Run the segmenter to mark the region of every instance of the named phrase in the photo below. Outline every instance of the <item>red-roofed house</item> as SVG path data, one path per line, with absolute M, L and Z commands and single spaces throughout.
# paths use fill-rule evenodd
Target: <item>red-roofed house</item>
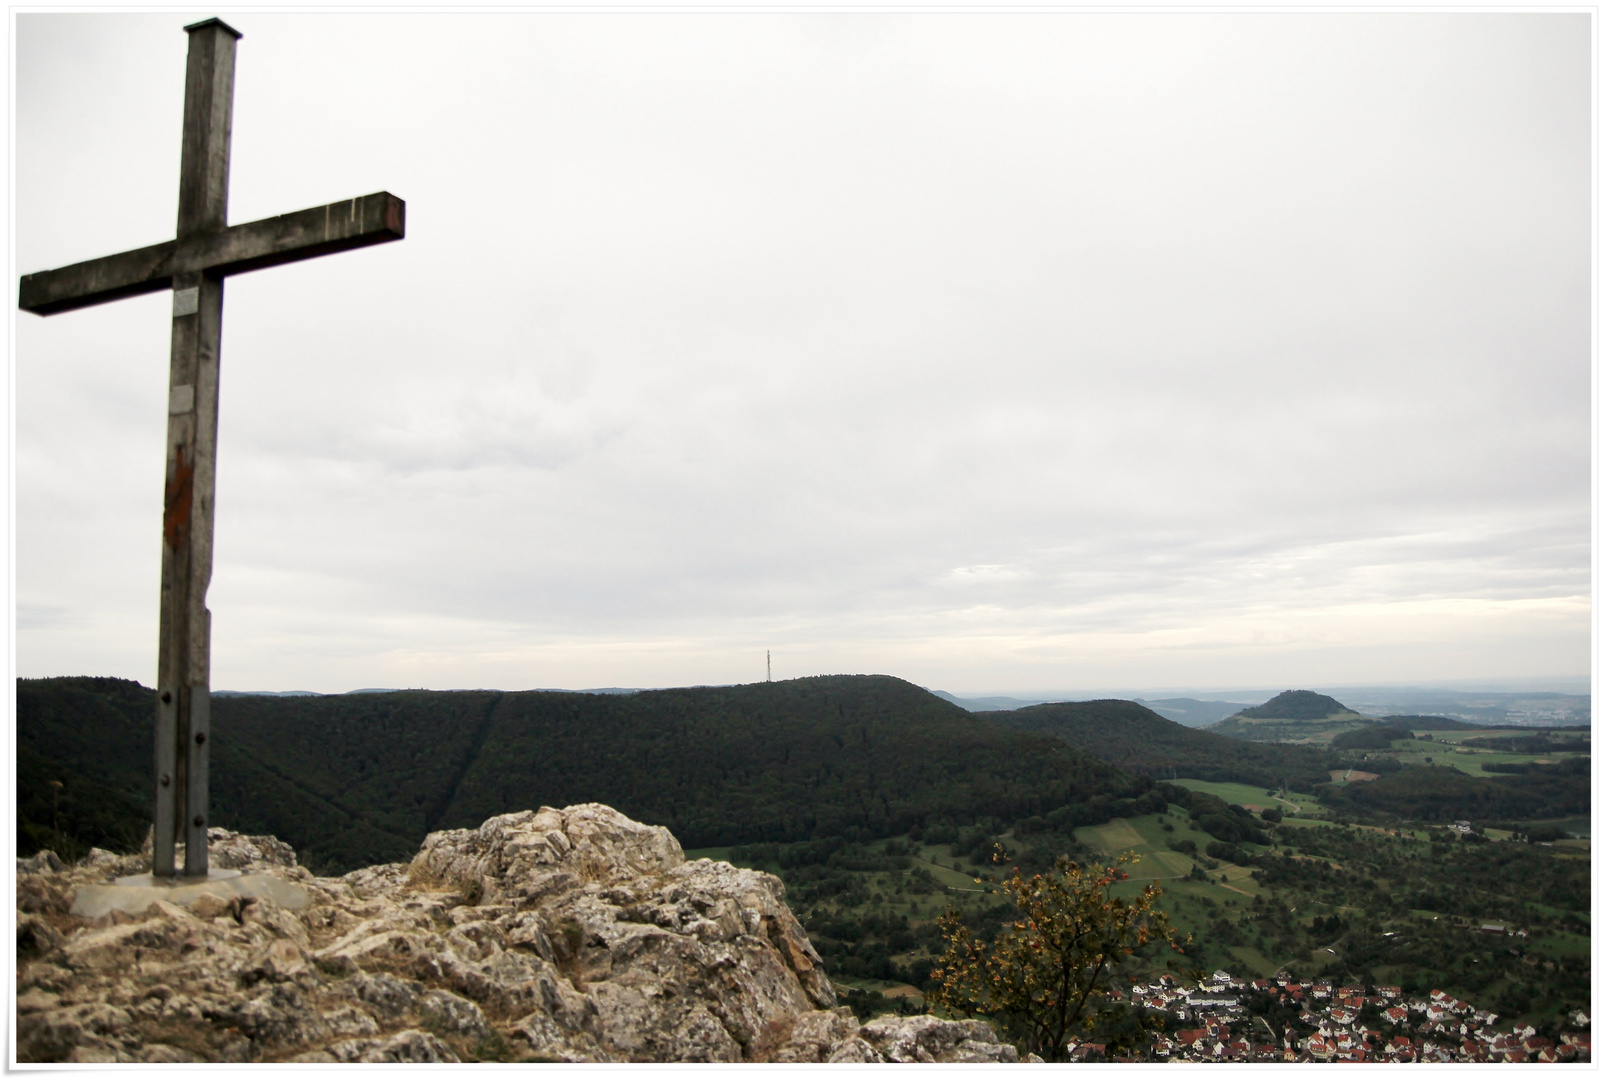
M 1204 1049 L 1204 1041 L 1209 1033 L 1204 1029 L 1184 1029 L 1176 1032 L 1175 1037 L 1178 1045 L 1182 1047 L 1188 1047 L 1199 1050 Z

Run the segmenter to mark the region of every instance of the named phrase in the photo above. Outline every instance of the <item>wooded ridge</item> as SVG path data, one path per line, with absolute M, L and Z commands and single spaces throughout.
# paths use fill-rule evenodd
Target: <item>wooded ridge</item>
M 976 715 L 907 682 L 887 676 L 826 676 L 780 682 L 606 694 L 553 691 L 403 691 L 321 696 L 220 695 L 213 700 L 213 825 L 284 838 L 320 873 L 409 859 L 428 831 L 473 825 L 498 813 L 594 801 L 606 803 L 640 821 L 667 826 L 691 847 L 838 839 L 853 842 L 934 830 L 992 835 L 1021 823 L 1023 834 L 1056 833 L 1150 811 L 1157 781 L 1190 778 L 1319 793 L 1331 809 L 1354 815 L 1431 820 L 1561 817 L 1587 812 L 1589 766 L 1488 766 L 1486 778 L 1403 764 L 1359 745 L 1399 731 L 1374 723 L 1328 747 L 1249 742 L 1179 725 L 1134 702 L 1115 700 L 1049 704 Z M 120 851 L 136 847 L 149 825 L 153 690 L 128 680 L 83 677 L 17 681 L 18 845 L 24 855 L 46 846 L 74 858 L 93 845 Z M 1367 771 L 1395 773 L 1367 785 L 1330 785 L 1328 770 L 1360 762 Z M 1497 737 L 1534 740 L 1533 732 Z
M 1117 768 L 1161 779 L 1188 777 L 1214 781 L 1235 781 L 1263 787 L 1288 787 L 1306 792 L 1329 781 L 1330 755 L 1315 748 L 1250 742 L 1180 725 L 1135 702 L 1118 700 L 1045 704 L 1006 712 L 978 714 L 1014 729 L 1053 735 Z
M 1048 734 L 1019 731 L 973 715 L 903 680 L 882 676 L 826 676 L 781 682 L 602 695 L 557 692 L 421 691 L 316 697 L 220 696 L 214 700 L 213 824 L 289 841 L 307 864 L 329 872 L 411 857 L 428 831 L 472 826 L 499 812 L 593 801 L 606 803 L 640 821 L 667 826 L 690 847 L 842 836 L 853 840 L 897 834 L 942 820 L 961 825 L 985 817 L 1008 822 L 1071 807 L 1075 817 L 1105 819 L 1152 782 L 1112 767 Z M 88 828 L 80 843 L 113 846 L 125 841 L 127 808 L 149 802 L 153 690 L 125 679 L 62 678 L 18 681 L 19 851 L 51 845 L 56 833 Z M 81 777 L 67 820 L 53 819 L 49 778 Z

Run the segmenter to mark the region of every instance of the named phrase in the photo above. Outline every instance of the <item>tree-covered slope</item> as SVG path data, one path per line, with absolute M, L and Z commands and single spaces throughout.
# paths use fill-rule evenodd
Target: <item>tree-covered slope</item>
M 1372 782 L 1346 784 L 1326 791 L 1322 799 L 1331 806 L 1351 813 L 1387 815 L 1392 818 L 1436 822 L 1460 820 L 1492 821 L 1581 816 L 1589 814 L 1591 793 L 1590 759 L 1582 756 L 1553 765 L 1514 765 L 1515 774 L 1476 778 L 1453 768 L 1427 766 L 1406 768 Z
M 154 755 L 152 742 L 155 713 L 155 691 L 134 681 L 114 678 L 82 677 L 16 681 L 16 735 L 19 754 L 25 749 L 40 758 L 72 769 L 98 784 L 119 791 L 143 804 L 150 796 Z
M 1381 722 L 1389 725 L 1408 728 L 1420 731 L 1441 730 L 1473 730 L 1487 725 L 1478 724 L 1437 716 L 1415 715 L 1399 715 L 1394 714 L 1383 717 Z
M 1134 794 L 1145 785 L 1049 737 L 1008 730 L 899 679 L 883 676 L 829 676 L 741 686 L 650 691 L 627 696 L 539 693 L 505 694 L 498 704 L 483 748 L 447 811 L 448 823 L 468 824 L 512 806 L 601 800 L 640 820 L 667 825 L 687 846 L 889 835 L 940 818 L 960 823 L 985 815 L 1011 820 L 1086 801 L 1093 796 Z
M 1321 720 L 1338 713 L 1349 713 L 1353 711 L 1332 697 L 1309 691 L 1291 690 L 1280 693 L 1262 705 L 1244 709 L 1234 715 L 1250 719 Z
M 1209 727 L 1210 732 L 1240 740 L 1268 743 L 1288 743 L 1323 744 L 1340 734 L 1373 723 L 1370 719 L 1350 709 L 1332 697 L 1309 691 L 1284 691 L 1260 706 L 1244 709 Z
M 403 691 L 294 698 L 247 696 L 214 699 L 213 711 L 219 758 L 213 768 L 215 817 L 242 831 L 270 833 L 342 866 L 412 858 L 425 834 L 443 826 L 444 811 L 464 773 L 475 758 L 491 714 L 502 694 L 485 691 L 447 692 Z
M 889 835 L 940 820 L 962 825 L 984 817 L 1007 821 L 1137 794 L 1150 785 L 1045 735 L 1012 730 L 978 717 L 897 678 L 841 676 L 739 686 L 614 694 L 458 692 L 403 692 L 317 697 L 219 696 L 213 702 L 212 823 L 254 833 L 272 833 L 294 845 L 307 865 L 329 871 L 410 858 L 431 829 L 472 826 L 498 812 L 587 801 L 603 801 L 642 821 L 669 826 L 687 847 L 746 842 Z M 123 679 L 18 680 L 18 742 L 37 756 L 19 776 L 19 840 L 25 853 L 38 847 L 50 777 L 67 772 L 125 796 L 119 813 L 142 807 L 138 820 L 100 829 L 96 836 L 143 835 L 148 819 L 154 691 Z M 84 787 L 82 816 L 100 821 L 109 802 Z
M 1382 724 L 1356 728 L 1342 733 L 1334 737 L 1329 746 L 1334 751 L 1353 750 L 1388 750 L 1396 740 L 1409 740 L 1414 738 L 1414 732 L 1408 727 L 1391 724 Z
M 1250 743 L 1178 724 L 1133 701 L 1102 700 L 1085 702 L 1048 704 L 982 716 L 1018 730 L 1049 734 L 1120 769 L 1163 779 L 1190 777 L 1214 781 L 1236 781 L 1266 787 L 1285 786 L 1305 791 L 1329 780 L 1326 754 L 1311 748 Z
M 18 799 L 16 824 L 19 854 L 29 854 L 48 847 L 69 860 L 83 857 L 91 846 L 123 851 L 139 847 L 149 820 L 148 812 L 139 801 L 122 791 L 92 779 L 23 745 L 17 748 L 16 771 Z

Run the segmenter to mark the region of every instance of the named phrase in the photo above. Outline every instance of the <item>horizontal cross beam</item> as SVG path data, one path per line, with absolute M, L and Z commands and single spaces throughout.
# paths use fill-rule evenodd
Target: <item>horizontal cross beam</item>
M 175 275 L 198 272 L 221 277 L 404 238 L 405 203 L 387 192 L 378 193 L 270 218 L 24 276 L 19 289 L 19 308 L 44 316 L 171 288 Z

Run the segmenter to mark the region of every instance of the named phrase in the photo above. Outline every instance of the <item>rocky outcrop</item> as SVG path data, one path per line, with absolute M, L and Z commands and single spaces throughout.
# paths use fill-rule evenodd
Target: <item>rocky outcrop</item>
M 705 859 L 688 862 L 668 830 L 636 823 L 604 805 L 584 805 L 495 816 L 478 829 L 431 833 L 412 863 L 370 867 L 339 878 L 318 878 L 296 864 L 292 849 L 275 839 L 210 830 L 209 857 L 215 867 L 279 876 L 311 896 L 300 910 L 281 909 L 268 897 L 199 896 L 186 906 L 160 900 L 134 916 L 118 910 L 94 920 L 69 915 L 77 887 L 149 871 L 149 858 L 96 852 L 70 867 L 48 852 L 18 862 L 17 991 L 18 1061 L 445 1062 L 468 1060 L 627 1061 L 1015 1061 L 1017 1052 L 983 1023 L 886 1016 L 861 1025 L 837 1003 L 816 951 L 788 908 L 777 877 Z

